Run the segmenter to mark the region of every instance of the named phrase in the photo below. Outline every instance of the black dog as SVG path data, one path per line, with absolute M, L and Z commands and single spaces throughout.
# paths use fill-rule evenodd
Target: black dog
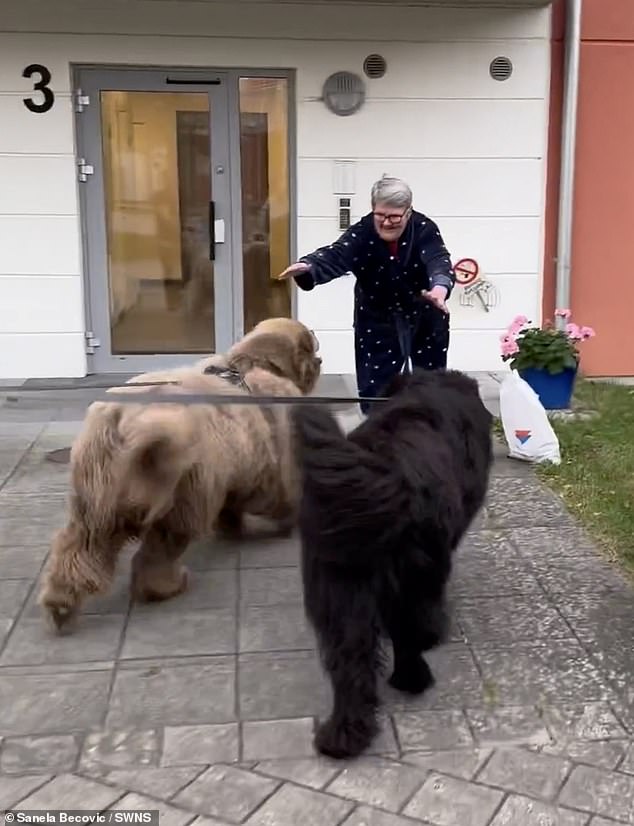
M 316 631 L 322 659 L 334 689 L 334 706 L 330 719 L 318 728 L 314 745 L 320 752 L 335 757 L 352 757 L 365 750 L 377 732 L 378 699 L 376 676 L 382 662 L 380 635 L 392 638 L 395 666 L 389 681 L 397 690 L 420 694 L 433 683 L 433 676 L 421 653 L 443 642 L 447 623 L 444 602 L 445 587 L 450 574 L 452 554 L 484 502 L 492 459 L 491 417 L 481 401 L 476 381 L 456 371 L 424 372 L 398 376 L 387 389 L 390 400 L 375 405 L 368 419 L 346 437 L 330 412 L 324 408 L 299 406 L 293 411 L 303 476 L 303 492 L 299 520 L 302 543 L 302 569 L 306 615 Z

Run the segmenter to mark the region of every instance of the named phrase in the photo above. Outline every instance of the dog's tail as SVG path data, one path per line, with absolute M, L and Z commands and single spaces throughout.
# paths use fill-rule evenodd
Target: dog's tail
M 346 438 L 331 412 L 323 407 L 301 405 L 294 409 L 293 414 L 303 476 L 304 491 L 311 520 L 311 532 L 316 531 L 325 541 L 320 543 L 322 554 L 337 556 L 337 546 L 346 547 L 348 555 L 351 548 L 358 548 L 359 555 L 363 555 L 368 548 L 387 541 L 393 542 L 398 533 L 400 520 L 394 515 L 407 512 L 408 500 L 406 487 L 401 482 L 398 469 L 388 466 L 386 459 Z
M 186 471 L 196 460 L 197 438 L 193 409 L 169 403 L 126 411 L 119 421 L 118 433 L 121 443 L 120 459 L 117 469 L 119 493 L 125 500 L 142 514 L 145 524 L 149 524 L 171 507 L 176 487 Z

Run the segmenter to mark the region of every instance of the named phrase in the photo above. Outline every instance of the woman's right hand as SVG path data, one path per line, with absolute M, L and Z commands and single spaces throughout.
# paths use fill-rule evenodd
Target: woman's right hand
M 276 276 L 276 280 L 284 280 L 309 271 L 310 265 L 306 263 L 302 262 L 298 262 L 286 268 L 283 272 Z

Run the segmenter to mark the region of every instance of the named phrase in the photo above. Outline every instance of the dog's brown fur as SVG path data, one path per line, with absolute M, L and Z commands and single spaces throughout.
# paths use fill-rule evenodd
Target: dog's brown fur
M 210 535 L 218 526 L 238 530 L 245 513 L 267 517 L 287 531 L 294 523 L 299 493 L 292 450 L 288 409 L 284 406 L 227 405 L 127 404 L 116 402 L 96 402 L 89 407 L 82 431 L 71 450 L 72 489 L 67 524 L 55 535 L 39 601 L 56 630 L 65 630 L 76 617 L 86 596 L 106 592 L 112 581 L 119 553 L 128 540 L 141 539 L 141 544 L 133 559 L 131 589 L 135 600 L 164 600 L 181 592 L 187 587 L 187 573 L 179 559 L 192 540 Z M 308 394 L 314 387 L 321 371 L 316 341 L 306 326 L 289 319 L 269 319 L 261 323 L 224 356 L 213 356 L 188 367 L 142 374 L 115 392 L 158 394 L 196 392 L 279 396 Z M 202 373 L 209 363 L 239 371 L 249 390 L 234 386 L 220 376 Z M 131 385 L 143 381 L 174 381 L 173 385 L 139 388 Z

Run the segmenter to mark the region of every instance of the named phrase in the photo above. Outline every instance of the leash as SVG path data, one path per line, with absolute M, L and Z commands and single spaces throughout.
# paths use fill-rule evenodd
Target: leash
M 164 393 L 160 394 L 137 392 L 139 393 L 124 392 L 118 393 L 100 393 L 93 401 L 101 400 L 132 404 L 168 404 L 191 405 L 209 404 L 222 405 L 322 405 L 358 404 L 366 401 L 370 403 L 388 401 L 390 397 L 340 396 L 273 396 L 239 395 L 208 393 Z M 127 384 L 111 384 L 99 383 L 82 387 L 70 384 L 60 384 L 34 387 L 14 386 L 0 387 L 0 393 L 8 403 L 16 403 L 33 394 L 95 390 L 105 391 L 124 387 L 128 388 L 177 387 L 181 385 L 176 381 L 150 381 Z M 68 396 L 47 395 L 41 399 L 47 403 L 54 402 L 62 404 L 68 401 Z

